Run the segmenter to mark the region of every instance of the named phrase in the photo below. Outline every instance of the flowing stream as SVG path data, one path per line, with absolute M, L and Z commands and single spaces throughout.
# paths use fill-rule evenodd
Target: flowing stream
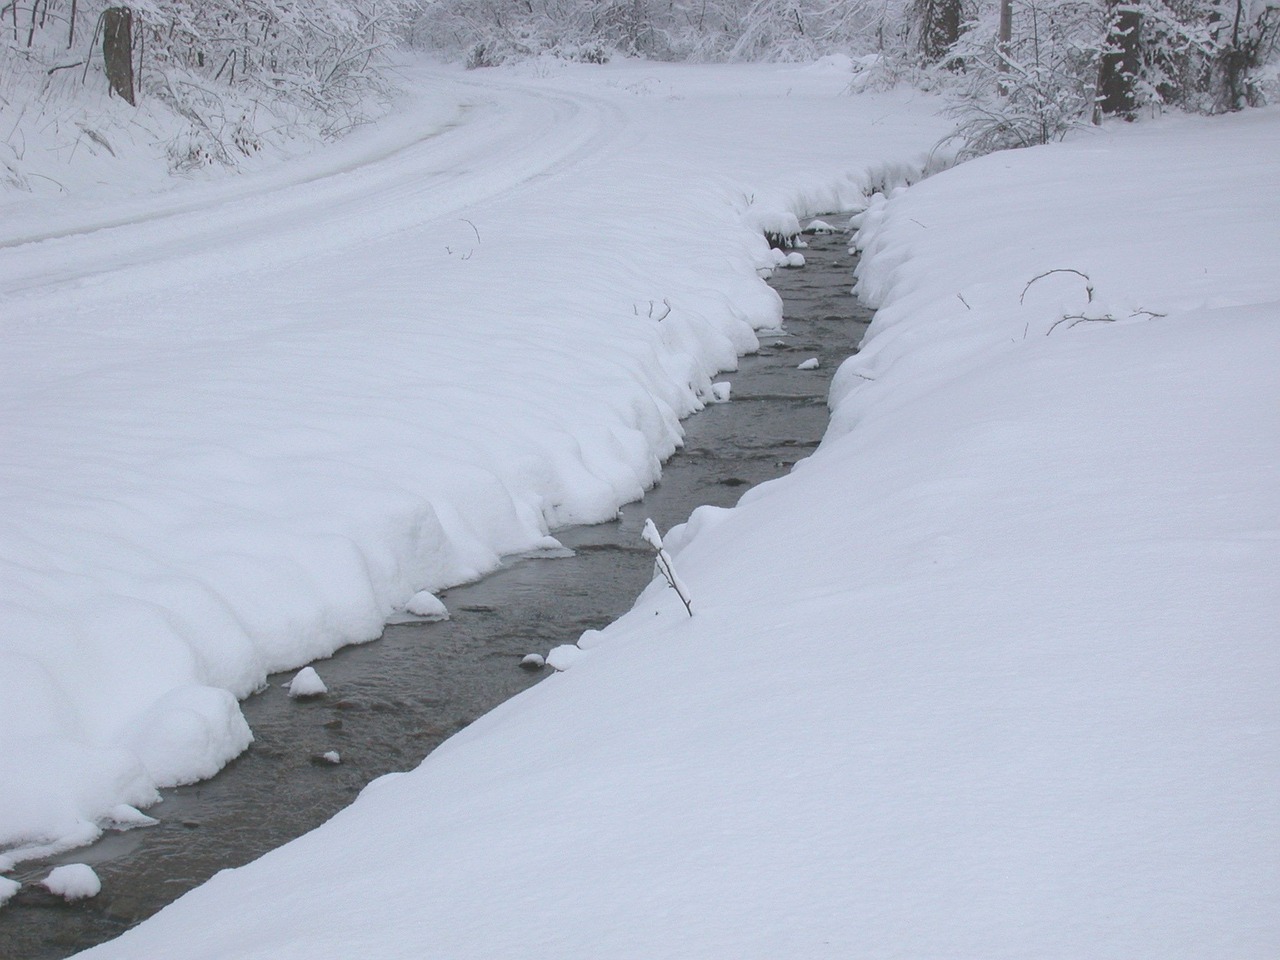
M 0 959 L 55 960 L 116 936 L 222 869 L 241 865 L 317 826 L 351 802 L 365 784 L 384 773 L 411 768 L 447 737 L 546 674 L 521 668 L 522 656 L 576 640 L 585 629 L 602 627 L 626 611 L 653 574 L 653 555 L 639 537 L 646 516 L 664 532 L 702 504 L 730 506 L 752 485 L 784 474 L 816 446 L 827 424 L 826 394 L 831 373 L 842 359 L 854 352 L 871 317 L 849 295 L 853 263 L 844 234 L 808 237 L 805 268 L 778 270 L 770 281 L 784 299 L 784 328 L 762 332 L 760 353 L 741 359 L 739 371 L 721 376 L 732 383 L 732 402 L 710 406 L 685 422 L 686 446 L 665 465 L 661 482 L 640 501 L 624 506 L 617 521 L 555 532 L 573 555 L 513 558 L 490 577 L 440 594 L 452 614 L 449 621 L 391 623 L 378 641 L 344 649 L 315 665 L 330 693 L 312 700 L 290 700 L 283 689 L 291 674 L 272 675 L 267 688 L 242 704 L 256 742 L 209 782 L 164 791 L 164 801 L 147 812 L 161 820 L 156 826 L 107 835 L 97 843 L 48 861 L 22 863 L 12 874 L 24 887 L 0 912 Z M 64 862 L 89 862 L 103 881 L 100 895 L 68 904 L 37 885 L 51 866 Z M 821 362 L 817 370 L 797 369 L 812 356 Z M 335 765 L 322 757 L 331 750 L 341 757 Z

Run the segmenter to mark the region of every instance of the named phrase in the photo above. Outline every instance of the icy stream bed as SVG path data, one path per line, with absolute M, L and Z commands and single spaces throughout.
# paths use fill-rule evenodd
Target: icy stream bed
M 652 576 L 652 554 L 639 537 L 646 516 L 665 532 L 701 504 L 732 505 L 749 487 L 784 473 L 816 446 L 827 424 L 826 396 L 830 374 L 856 347 L 871 317 L 849 297 L 853 264 L 844 234 L 809 237 L 805 268 L 778 270 L 770 281 L 785 300 L 785 327 L 761 333 L 759 354 L 742 358 L 739 371 L 721 377 L 732 384 L 731 402 L 712 405 L 686 422 L 686 445 L 664 468 L 662 480 L 643 500 L 623 507 L 616 522 L 555 532 L 572 555 L 516 558 L 485 579 L 441 594 L 452 616 L 447 622 L 391 623 L 379 641 L 346 649 L 314 665 L 329 691 L 321 697 L 295 701 L 286 694 L 290 674 L 272 676 L 268 688 L 242 705 L 256 739 L 250 749 L 210 781 L 164 792 L 164 801 L 147 812 L 161 821 L 152 827 L 108 835 L 95 845 L 50 861 L 23 864 L 13 875 L 24 886 L 0 913 L 0 957 L 27 960 L 61 958 L 116 936 L 222 869 L 241 865 L 322 823 L 351 801 L 365 784 L 384 773 L 411 768 L 452 733 L 545 675 L 520 668 L 521 657 L 574 641 L 587 629 L 602 627 L 628 609 Z M 103 881 L 99 896 L 68 904 L 37 885 L 51 865 L 90 863 Z

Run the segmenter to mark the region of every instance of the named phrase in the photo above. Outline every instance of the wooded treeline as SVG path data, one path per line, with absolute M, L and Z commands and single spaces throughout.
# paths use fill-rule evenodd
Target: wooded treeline
M 418 44 L 464 54 L 473 67 L 544 54 L 590 60 L 617 53 L 668 59 L 719 60 L 800 60 L 837 52 L 856 56 L 870 83 L 908 81 L 948 92 L 974 151 L 1046 141 L 1061 136 L 1070 126 L 1108 114 L 1132 118 L 1140 111 L 1169 105 L 1200 112 L 1223 112 L 1261 103 L 1276 83 L 1275 58 L 1280 15 L 1279 0 L 798 0 L 437 0 L 420 8 L 411 33 Z
M 378 54 L 401 37 L 412 5 L 406 0 L 130 0 L 12 0 L 0 7 L 0 21 L 6 21 L 1 40 L 11 60 L 38 61 L 52 72 L 82 68 L 85 76 L 103 70 L 101 59 L 111 29 L 127 21 L 134 76 L 163 82 L 178 73 L 213 81 L 258 83 L 325 99 L 371 72 Z
M 227 101 L 309 112 L 323 133 L 335 134 L 362 119 L 369 94 L 385 88 L 385 53 L 400 41 L 462 58 L 475 68 L 541 55 L 599 62 L 618 55 L 696 61 L 801 60 L 838 52 L 855 58 L 859 87 L 908 82 L 947 92 L 971 152 L 1052 140 L 1077 123 L 1167 106 L 1218 113 L 1260 103 L 1276 92 L 1280 0 L 128 0 L 10 0 L 0 6 L 0 77 L 7 86 L 97 85 L 128 101 L 157 97 L 191 122 L 198 143 L 178 149 L 174 164 L 233 160 L 228 151 L 254 149 L 255 122 L 226 108 Z
M 174 167 L 236 161 L 236 155 L 256 151 L 263 127 L 282 131 L 292 124 L 332 136 L 367 117 L 370 96 L 386 88 L 384 53 L 401 41 L 416 5 L 404 0 L 18 0 L 0 5 L 0 109 L 25 102 L 26 113 L 74 98 L 76 85 L 91 93 L 106 90 L 132 105 L 153 98 L 190 122 L 190 131 L 168 146 Z

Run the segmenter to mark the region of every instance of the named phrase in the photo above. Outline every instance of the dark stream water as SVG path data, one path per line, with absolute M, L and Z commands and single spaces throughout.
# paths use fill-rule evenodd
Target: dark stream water
M 164 791 L 164 801 L 147 812 L 161 821 L 156 826 L 107 835 L 96 844 L 48 861 L 23 863 L 10 875 L 24 887 L 0 912 L 0 960 L 56 960 L 118 935 L 221 869 L 241 865 L 319 825 L 351 801 L 365 784 L 384 773 L 412 768 L 449 735 L 545 675 L 519 666 L 522 656 L 576 640 L 585 629 L 602 627 L 626 611 L 652 576 L 652 554 L 639 538 L 645 517 L 651 517 L 664 532 L 702 504 L 730 506 L 752 485 L 781 475 L 816 446 L 827 424 L 826 395 L 830 375 L 841 360 L 854 352 L 871 317 L 848 295 L 853 265 L 844 234 L 809 237 L 805 268 L 776 271 L 770 282 L 783 297 L 786 320 L 780 332 L 762 332 L 759 354 L 742 358 L 739 371 L 722 376 L 732 383 L 732 402 L 714 405 L 686 421 L 686 446 L 666 464 L 661 481 L 643 500 L 625 506 L 616 522 L 555 532 L 573 556 L 519 558 L 477 583 L 451 589 L 441 595 L 452 615 L 447 622 L 394 624 L 374 643 L 348 648 L 315 665 L 330 693 L 314 700 L 290 700 L 283 688 L 290 674 L 272 676 L 268 688 L 242 705 L 256 738 L 253 746 L 210 781 Z M 50 867 L 62 862 L 89 862 L 104 884 L 99 896 L 70 905 L 37 886 Z M 797 370 L 811 356 L 821 360 L 818 370 Z M 321 759 L 328 750 L 341 754 L 337 765 Z

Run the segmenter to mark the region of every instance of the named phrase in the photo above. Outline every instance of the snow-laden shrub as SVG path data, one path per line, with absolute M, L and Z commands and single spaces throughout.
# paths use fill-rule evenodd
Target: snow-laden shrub
M 997 10 L 989 10 L 984 18 L 969 25 L 941 67 L 950 71 L 947 93 L 949 113 L 959 121 L 955 137 L 964 142 L 961 157 L 1061 140 L 1071 128 L 1091 121 L 1094 108 L 1098 71 L 1104 47 L 1106 21 L 1100 6 L 1091 0 L 1014 0 L 1012 33 L 1008 44 L 998 42 Z
M 1142 62 L 1139 74 L 1135 78 L 1135 95 L 1140 103 L 1176 105 L 1199 112 L 1219 112 L 1260 105 L 1276 94 L 1276 56 L 1280 33 L 1280 3 L 1275 0 L 1137 0 L 1129 5 L 1139 19 L 1138 44 Z
M 1263 103 L 1276 90 L 1280 0 L 1011 0 L 1011 30 L 1007 42 L 998 41 L 999 0 L 984 5 L 931 76 L 948 90 L 950 112 L 960 121 L 956 136 L 965 143 L 962 154 L 975 155 L 999 149 L 1045 143 L 1062 138 L 1073 126 L 1096 121 L 1105 112 L 1132 119 L 1138 112 L 1172 106 L 1210 114 Z
M 804 60 L 831 53 L 872 53 L 897 44 L 899 35 L 910 31 L 906 11 L 912 0 L 620 0 L 520 0 L 440 0 L 423 6 L 410 35 L 417 46 L 464 57 L 471 66 L 485 66 L 547 54 L 573 59 L 591 59 L 581 53 L 602 47 L 626 56 L 703 61 L 744 60 Z
M 548 54 L 570 60 L 604 63 L 616 51 L 622 54 L 663 58 L 671 56 L 666 40 L 653 15 L 657 5 L 648 0 L 609 0 L 587 4 L 574 0 L 530 0 L 516 4 L 495 0 L 442 0 L 422 6 L 409 34 L 415 46 L 455 54 L 463 52 L 469 67 L 484 67 Z
M 65 128 L 68 136 L 53 143 L 53 149 L 84 140 L 76 126 L 94 130 L 120 122 L 119 106 L 101 99 L 148 103 L 152 114 L 138 114 L 137 126 L 158 136 L 166 124 L 156 113 L 168 111 L 175 121 L 164 149 L 176 168 L 233 163 L 260 150 L 263 134 L 333 136 L 365 120 L 387 88 L 382 69 L 386 52 L 400 37 L 413 0 L 131 0 L 126 4 L 104 0 L 16 0 L 4 8 L 6 29 L 0 29 L 0 123 L 8 149 L 0 148 L 0 175 L 21 186 L 24 135 L 37 126 L 47 128 L 51 120 Z M 110 8 L 129 10 L 130 44 L 122 48 L 133 83 L 123 91 L 108 89 L 102 39 Z

